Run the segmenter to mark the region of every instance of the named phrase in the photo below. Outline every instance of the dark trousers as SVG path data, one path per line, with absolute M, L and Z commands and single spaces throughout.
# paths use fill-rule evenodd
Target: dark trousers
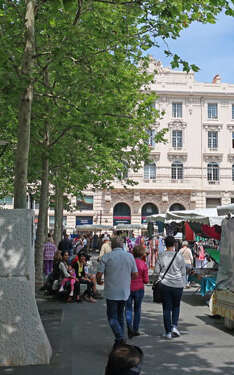
M 125 301 L 113 300 L 108 299 L 106 300 L 107 308 L 107 315 L 108 321 L 113 332 L 115 336 L 115 341 L 118 342 L 123 339 L 124 339 L 124 313 Z
M 127 302 L 126 301 L 125 311 L 127 326 L 132 329 L 136 332 L 138 332 L 140 323 L 141 313 L 141 308 L 142 302 L 144 295 L 144 289 L 142 289 L 135 291 L 131 291 L 131 293 Z M 134 319 L 132 319 L 132 318 L 133 302 L 134 304 Z
M 87 288 L 85 292 L 83 293 L 86 295 L 90 298 L 92 295 L 93 297 L 93 282 L 91 280 L 87 280 L 85 279 L 79 278 L 79 283 L 82 284 L 87 285 Z
M 162 303 L 163 309 L 163 313 L 164 325 L 166 333 L 172 332 L 171 331 L 173 326 L 177 326 L 179 317 L 180 309 L 180 303 L 183 291 L 183 288 L 176 288 L 167 286 L 163 284 L 161 284 L 161 290 L 163 302 Z

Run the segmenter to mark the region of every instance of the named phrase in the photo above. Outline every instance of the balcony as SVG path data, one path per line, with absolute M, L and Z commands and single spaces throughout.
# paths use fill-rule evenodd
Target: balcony
M 220 181 L 216 180 L 208 180 L 208 184 L 212 185 L 216 185 L 217 183 L 217 185 L 220 184 Z
M 184 181 L 184 179 L 171 179 L 171 181 L 169 182 L 174 183 L 183 183 Z

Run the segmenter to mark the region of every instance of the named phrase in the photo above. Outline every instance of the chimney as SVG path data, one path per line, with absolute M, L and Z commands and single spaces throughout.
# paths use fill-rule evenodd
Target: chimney
M 212 82 L 213 84 L 217 84 L 221 83 L 221 78 L 219 74 L 216 74 L 213 79 Z

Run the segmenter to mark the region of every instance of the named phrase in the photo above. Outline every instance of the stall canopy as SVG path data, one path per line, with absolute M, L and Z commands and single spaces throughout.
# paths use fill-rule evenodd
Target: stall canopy
M 90 231 L 90 232 L 94 231 L 109 230 L 113 229 L 113 226 L 109 225 L 93 224 L 89 224 L 85 225 L 77 225 L 76 228 L 77 231 Z
M 115 230 L 120 230 L 125 231 L 136 230 L 147 229 L 147 225 L 143 224 L 119 224 L 115 226 Z
M 230 204 L 226 205 L 218 206 L 217 209 L 218 216 L 222 216 L 230 214 L 230 215 L 234 215 L 234 204 Z
M 185 222 L 197 222 L 202 224 L 206 224 L 210 226 L 218 225 L 221 226 L 223 218 L 222 216 L 218 216 L 217 209 L 215 208 L 206 208 L 206 209 L 184 210 L 176 211 L 172 211 L 174 212 L 169 211 L 165 214 L 152 215 L 147 218 L 148 223 L 149 221 L 154 222 L 161 221 L 165 223 L 175 222 L 179 223 L 184 221 Z

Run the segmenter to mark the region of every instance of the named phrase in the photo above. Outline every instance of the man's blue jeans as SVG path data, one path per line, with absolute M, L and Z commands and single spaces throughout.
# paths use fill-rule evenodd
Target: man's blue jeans
M 141 289 L 136 291 L 132 291 L 126 303 L 125 310 L 127 325 L 130 328 L 134 330 L 132 331 L 138 332 L 140 323 L 141 313 L 141 306 L 144 295 L 144 289 Z M 133 324 L 132 321 L 132 305 L 134 301 L 134 315 Z
M 124 339 L 124 313 L 125 301 L 113 300 L 108 299 L 106 300 L 107 308 L 107 317 L 111 328 L 115 336 L 115 341 L 118 342 L 123 339 Z
M 161 292 L 163 301 L 162 303 L 163 307 L 163 311 L 164 325 L 166 333 L 168 333 L 172 331 L 172 326 L 177 326 L 179 317 L 180 309 L 180 303 L 183 291 L 183 288 L 177 288 L 171 287 L 161 284 Z

